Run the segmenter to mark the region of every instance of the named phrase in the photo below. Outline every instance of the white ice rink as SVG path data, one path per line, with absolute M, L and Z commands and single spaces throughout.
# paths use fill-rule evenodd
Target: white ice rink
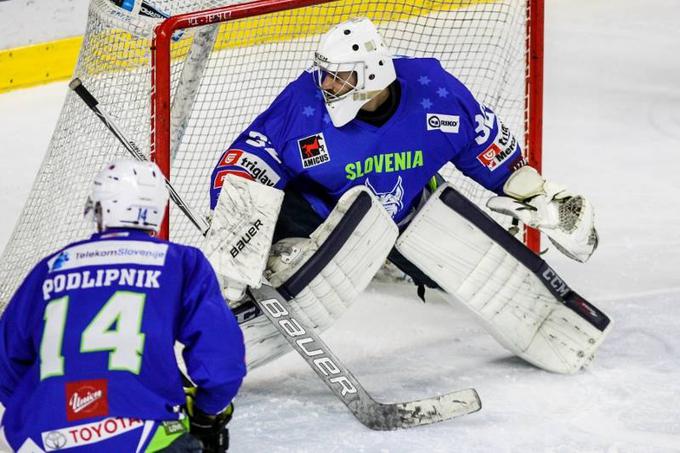
M 395 432 L 373 432 L 359 424 L 298 356 L 292 354 L 250 373 L 237 400 L 235 417 L 231 426 L 233 452 L 466 452 L 637 453 L 680 452 L 680 196 L 680 0 L 546 0 L 546 63 L 544 133 L 544 175 L 588 196 L 595 205 L 601 248 L 586 265 L 574 263 L 551 250 L 545 257 L 573 288 L 613 317 L 614 326 L 591 369 L 574 376 L 561 376 L 538 370 L 509 355 L 459 306 L 453 306 L 432 291 L 425 305 L 415 296 L 415 289 L 375 284 L 323 338 L 373 395 L 383 401 L 414 399 L 472 386 L 478 390 L 484 406 L 481 412 L 441 424 Z M 45 151 L 67 88 L 64 82 L 0 95 L 0 247 L 6 243 Z

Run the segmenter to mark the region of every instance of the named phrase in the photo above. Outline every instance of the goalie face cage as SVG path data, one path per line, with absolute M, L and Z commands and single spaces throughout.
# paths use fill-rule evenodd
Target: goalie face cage
M 272 102 L 277 94 L 311 64 L 320 36 L 333 25 L 353 16 L 371 17 L 394 54 L 438 58 L 444 67 L 464 82 L 480 101 L 492 106 L 521 142 L 531 164 L 540 170 L 541 139 L 543 0 L 262 0 L 241 4 L 228 0 L 145 0 L 174 17 L 163 21 L 137 14 L 143 1 L 137 0 L 131 13 L 106 0 L 91 0 L 87 29 L 75 73 L 92 92 L 123 132 L 160 165 L 180 195 L 200 216 L 209 214 L 209 177 L 218 157 L 245 127 Z M 42 165 L 22 213 L 0 261 L 0 312 L 36 260 L 92 232 L 93 226 L 82 219 L 82 210 L 93 178 L 106 162 L 128 156 L 123 147 L 73 93 L 69 93 Z M 178 209 L 171 207 L 164 230 L 165 237 L 188 244 L 199 245 L 203 237 Z M 482 204 L 490 194 L 451 167 L 443 169 L 444 176 L 475 203 Z M 538 234 L 525 240 L 534 250 L 538 250 Z

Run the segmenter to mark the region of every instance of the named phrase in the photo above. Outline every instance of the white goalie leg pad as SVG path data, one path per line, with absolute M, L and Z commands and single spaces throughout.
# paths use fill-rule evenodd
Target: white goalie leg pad
M 352 189 L 343 195 L 325 222 L 316 229 L 309 239 L 291 238 L 280 241 L 273 246 L 266 274 L 270 283 L 274 286 L 297 307 L 302 321 L 312 326 L 320 333 L 329 327 L 342 315 L 369 283 L 385 261 L 398 235 L 398 229 L 380 203 L 364 186 Z M 290 350 L 288 343 L 263 315 L 241 324 L 245 337 L 247 364 L 252 368 L 266 363 Z M 357 209 L 360 203 L 364 209 Z M 342 230 L 345 234 L 338 234 Z
M 397 249 L 444 289 L 476 314 L 486 328 L 502 345 L 521 358 L 543 369 L 560 373 L 574 373 L 589 363 L 608 330 L 601 331 L 570 308 L 549 291 L 536 274 L 474 224 L 444 203 L 439 196 L 447 187 L 447 183 L 435 192 L 397 241 Z
M 231 301 L 240 299 L 246 286 L 260 287 L 271 245 L 274 229 L 283 198 L 283 192 L 265 185 L 232 175 L 227 175 L 212 217 L 211 227 L 204 243 L 203 251 L 222 281 L 224 297 Z

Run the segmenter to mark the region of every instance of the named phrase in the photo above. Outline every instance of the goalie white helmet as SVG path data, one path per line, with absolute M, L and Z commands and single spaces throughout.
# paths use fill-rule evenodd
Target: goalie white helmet
M 119 160 L 107 165 L 94 179 L 92 190 L 85 207 L 85 217 L 92 216 L 100 232 L 108 228 L 119 228 L 123 227 L 150 230 L 159 232 L 168 200 L 168 191 L 165 184 L 165 179 L 161 171 L 155 163 L 130 160 Z
M 323 93 L 328 113 L 334 125 L 339 128 L 354 119 L 361 107 L 386 88 L 397 78 L 391 54 L 373 23 L 367 18 L 357 18 L 339 24 L 330 29 L 322 38 L 314 59 L 314 73 L 317 84 Z M 338 82 L 343 89 L 333 91 L 327 86 L 330 81 Z

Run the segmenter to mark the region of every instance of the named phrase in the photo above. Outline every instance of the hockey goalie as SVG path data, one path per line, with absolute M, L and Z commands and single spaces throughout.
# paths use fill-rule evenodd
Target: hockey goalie
M 437 172 L 449 162 L 474 181 L 496 194 L 487 204 L 491 210 L 509 215 L 545 233 L 561 252 L 580 262 L 587 261 L 598 245 L 593 208 L 586 198 L 547 180 L 525 162 L 518 141 L 491 108 L 478 102 L 468 89 L 433 58 L 394 57 L 371 21 L 363 17 L 335 25 L 322 37 L 310 68 L 289 84 L 220 157 L 211 177 L 212 227 L 205 250 L 223 281 L 224 294 L 243 324 L 249 367 L 258 366 L 288 350 L 286 342 L 243 294 L 247 286 L 257 287 L 264 278 L 295 304 L 319 332 L 327 328 L 352 304 L 387 258 L 420 286 L 443 289 L 474 313 L 493 337 L 509 351 L 536 366 L 556 373 L 574 373 L 588 365 L 610 328 L 609 318 L 569 288 L 548 265 L 441 178 Z

